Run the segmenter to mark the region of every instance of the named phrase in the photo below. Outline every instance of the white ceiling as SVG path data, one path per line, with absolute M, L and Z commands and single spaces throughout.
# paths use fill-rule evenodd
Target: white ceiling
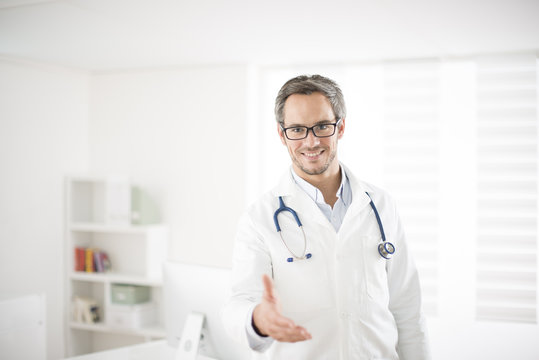
M 487 52 L 533 50 L 539 49 L 539 0 L 337 0 L 331 1 L 305 0 L 102 0 L 0 0 L 0 56 L 30 60 L 95 71 L 168 66 L 191 64 L 236 63 L 280 64 L 287 63 L 338 62 L 430 56 L 446 56 Z

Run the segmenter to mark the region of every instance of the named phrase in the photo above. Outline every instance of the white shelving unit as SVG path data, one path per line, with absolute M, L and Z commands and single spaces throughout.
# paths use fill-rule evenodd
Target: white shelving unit
M 132 187 L 128 178 L 124 177 L 96 176 L 68 176 L 66 180 L 66 305 L 66 334 L 67 356 L 73 356 L 165 337 L 162 291 L 162 264 L 166 257 L 168 230 L 166 226 L 160 224 L 142 225 L 131 225 L 131 218 L 143 221 L 140 217 L 133 217 L 133 213 L 142 210 L 132 208 Z M 150 287 L 150 306 L 153 310 L 155 320 L 147 326 L 139 327 L 130 327 L 111 324 L 112 315 L 111 289 L 113 284 L 126 284 Z M 107 253 L 111 264 L 110 270 L 106 272 L 97 272 L 75 271 L 75 251 L 76 247 L 98 249 Z M 90 298 L 97 302 L 99 309 L 99 321 L 95 323 L 86 323 L 74 320 L 72 300 L 76 295 Z M 125 304 L 125 309 L 135 308 Z

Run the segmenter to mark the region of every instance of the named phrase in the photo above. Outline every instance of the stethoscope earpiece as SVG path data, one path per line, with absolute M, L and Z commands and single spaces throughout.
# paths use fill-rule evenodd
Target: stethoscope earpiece
M 296 260 L 300 260 L 309 259 L 313 256 L 312 255 L 311 253 L 307 253 L 304 257 L 296 257 Z M 288 259 L 287 257 L 287 262 L 293 262 L 294 260 L 294 258 L 293 257 L 289 257 Z

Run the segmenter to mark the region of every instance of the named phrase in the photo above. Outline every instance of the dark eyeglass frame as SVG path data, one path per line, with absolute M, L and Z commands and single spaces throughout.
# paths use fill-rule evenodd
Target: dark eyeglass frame
M 340 119 L 333 123 L 324 123 L 315 125 L 311 127 L 301 126 L 294 126 L 286 128 L 284 128 L 281 123 L 280 125 L 281 129 L 284 133 L 287 139 L 294 141 L 295 140 L 302 140 L 308 137 L 309 131 L 311 131 L 315 137 L 322 138 L 330 137 L 334 135 L 336 131 L 337 127 L 337 126 L 341 121 L 343 119 Z M 287 130 L 294 129 L 298 129 L 296 128 L 301 128 L 306 129 L 305 136 L 301 138 L 290 138 L 287 133 Z M 325 135 L 321 136 L 317 135 L 314 129 L 320 126 L 329 126 L 329 125 L 333 126 L 333 132 L 329 135 Z

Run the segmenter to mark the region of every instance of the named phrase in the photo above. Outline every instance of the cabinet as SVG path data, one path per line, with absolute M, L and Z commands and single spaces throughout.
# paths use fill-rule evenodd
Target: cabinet
M 168 243 L 168 230 L 165 225 L 151 222 L 155 220 L 140 215 L 147 213 L 128 178 L 107 176 L 68 176 L 65 183 L 66 215 L 66 305 L 66 341 L 68 357 L 137 343 L 165 337 L 162 288 L 162 266 L 165 259 Z M 113 303 L 113 293 L 119 286 L 144 286 L 149 294 L 149 299 L 140 304 L 121 305 Z M 81 301 L 92 302 L 96 316 L 91 321 L 81 316 Z M 98 258 L 94 257 L 95 253 L 106 254 L 110 268 L 103 272 L 103 266 L 97 266 Z M 77 251 L 87 255 L 91 249 L 89 257 L 77 257 Z M 87 268 L 89 263 L 93 264 L 94 270 Z M 81 261 L 86 261 L 86 265 L 79 266 Z

